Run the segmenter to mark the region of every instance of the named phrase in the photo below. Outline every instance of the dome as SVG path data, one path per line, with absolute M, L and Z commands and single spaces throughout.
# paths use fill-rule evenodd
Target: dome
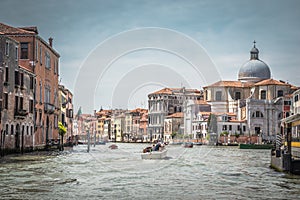
M 262 61 L 258 58 L 259 51 L 255 46 L 255 40 L 254 42 L 254 47 L 251 49 L 250 54 L 250 60 L 243 65 L 240 69 L 238 75 L 238 80 L 242 81 L 246 81 L 257 82 L 262 80 L 269 79 L 271 75 L 270 69 L 266 63 Z

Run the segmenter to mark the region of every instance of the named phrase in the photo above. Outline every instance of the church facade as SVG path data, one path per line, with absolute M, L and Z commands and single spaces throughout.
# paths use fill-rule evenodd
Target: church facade
M 256 47 L 254 41 L 254 45 L 250 52 L 250 59 L 244 64 L 243 64 L 238 73 L 238 81 L 220 81 L 204 87 L 204 98 L 211 106 L 212 113 L 233 113 L 237 116 L 235 120 L 243 123 L 246 127 L 244 132 L 239 132 L 243 135 L 251 136 L 253 135 L 260 136 L 266 140 L 274 140 L 276 134 L 281 132 L 281 119 L 290 115 L 289 111 L 285 110 L 284 109 L 285 104 L 289 104 L 285 98 L 293 93 L 297 88 L 290 84 L 283 81 L 276 80 L 271 78 L 271 71 L 268 65 L 263 61 L 259 59 L 259 51 Z M 218 130 L 219 135 L 223 130 Z

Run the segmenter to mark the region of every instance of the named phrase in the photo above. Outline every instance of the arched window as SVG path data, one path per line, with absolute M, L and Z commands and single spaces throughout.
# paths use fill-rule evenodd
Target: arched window
M 14 125 L 11 125 L 11 135 L 15 134 L 14 133 Z
M 252 114 L 252 118 L 263 118 L 263 113 L 259 111 L 254 112 Z

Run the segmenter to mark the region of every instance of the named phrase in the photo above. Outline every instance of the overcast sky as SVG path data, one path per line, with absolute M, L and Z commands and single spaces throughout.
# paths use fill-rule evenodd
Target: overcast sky
M 0 7 L 0 16 L 1 22 L 13 26 L 37 26 L 41 36 L 47 41 L 49 37 L 54 37 L 54 48 L 61 54 L 60 65 L 60 81 L 74 93 L 75 110 L 81 105 L 84 113 L 91 113 L 94 109 L 118 107 L 122 108 L 147 107 L 147 94 L 163 87 L 190 87 L 199 89 L 204 86 L 218 80 L 237 80 L 237 75 L 240 67 L 249 60 L 249 52 L 253 45 L 253 40 L 257 41 L 256 45 L 260 52 L 260 59 L 267 63 L 271 70 L 272 78 L 287 81 L 300 87 L 299 65 L 300 61 L 300 0 L 277 0 L 184 0 L 180 1 L 172 0 L 143 0 L 111 1 L 87 0 L 52 0 L 47 1 L 35 0 L 1 0 Z

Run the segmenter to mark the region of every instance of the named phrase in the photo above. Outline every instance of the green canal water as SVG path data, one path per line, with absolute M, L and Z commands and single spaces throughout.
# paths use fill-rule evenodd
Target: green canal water
M 163 160 L 142 160 L 140 154 L 141 150 L 148 145 L 142 144 L 127 144 L 123 143 L 118 145 L 120 149 L 112 150 L 108 148 L 109 144 L 92 147 L 88 154 L 85 146 L 78 146 L 69 151 L 58 153 L 45 152 L 39 155 L 33 154 L 28 154 L 21 156 L 7 156 L 0 159 L 0 199 L 131 199 L 296 199 L 300 199 L 300 177 L 277 172 L 270 168 L 270 150 L 241 150 L 236 147 L 220 147 L 198 146 L 188 149 L 178 146 L 168 146 L 168 157 Z

